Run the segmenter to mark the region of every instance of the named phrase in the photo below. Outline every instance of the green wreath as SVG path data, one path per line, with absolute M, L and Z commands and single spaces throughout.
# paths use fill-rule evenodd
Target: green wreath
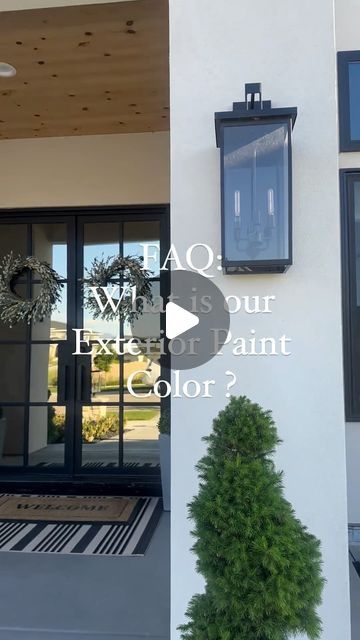
M 39 260 L 33 256 L 14 256 L 12 252 L 4 257 L 0 263 L 0 321 L 5 324 L 12 326 L 20 322 L 25 322 L 29 324 L 32 322 L 40 322 L 46 317 L 50 317 L 53 310 L 61 297 L 61 290 L 63 285 L 60 281 L 60 277 L 51 267 L 48 263 Z M 14 288 L 18 278 L 28 270 L 36 273 L 41 283 L 40 293 L 35 297 L 31 299 L 24 299 L 16 293 Z
M 144 301 L 149 304 L 153 301 L 150 280 L 151 272 L 143 268 L 143 257 L 124 256 L 116 256 L 107 258 L 94 258 L 90 268 L 85 270 L 85 276 L 84 283 L 87 288 L 85 292 L 85 305 L 94 319 L 99 318 L 109 321 L 121 318 L 131 323 L 143 313 Z M 124 294 L 120 304 L 118 305 L 118 300 L 113 298 L 117 311 L 113 310 L 103 289 L 113 285 L 124 286 L 128 283 L 129 293 Z M 101 309 L 90 287 L 95 287 L 103 308 Z M 131 292 L 132 287 L 136 287 L 136 305 L 133 304 Z

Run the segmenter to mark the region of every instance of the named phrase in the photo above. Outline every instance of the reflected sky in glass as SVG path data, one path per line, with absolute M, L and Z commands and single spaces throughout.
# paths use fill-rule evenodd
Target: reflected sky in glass
M 349 64 L 349 90 L 350 112 L 350 134 L 352 140 L 360 140 L 360 69 L 360 62 L 353 62 Z

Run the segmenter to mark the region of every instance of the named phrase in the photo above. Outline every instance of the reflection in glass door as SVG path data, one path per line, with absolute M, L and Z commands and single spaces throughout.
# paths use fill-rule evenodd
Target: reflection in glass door
M 153 385 L 161 370 L 160 358 L 155 363 L 144 355 L 134 356 L 127 352 L 120 356 L 113 351 L 111 355 L 104 355 L 96 339 L 97 336 L 115 339 L 118 335 L 126 340 L 132 337 L 132 328 L 121 321 L 94 320 L 82 303 L 80 310 L 85 309 L 79 320 L 79 324 L 86 329 L 86 337 L 90 342 L 93 352 L 90 363 L 84 366 L 84 376 L 90 376 L 90 383 L 84 384 L 89 397 L 82 399 L 80 411 L 81 433 L 77 437 L 81 444 L 81 454 L 76 461 L 81 471 L 102 469 L 108 472 L 141 473 L 159 474 L 158 430 L 157 425 L 160 413 L 160 399 L 153 394 L 149 394 L 149 380 Z M 159 293 L 160 281 L 160 220 L 141 220 L 136 221 L 112 220 L 102 223 L 100 229 L 97 223 L 85 219 L 79 237 L 83 276 L 86 282 L 87 271 L 95 257 L 111 258 L 119 253 L 124 256 L 142 256 L 144 252 L 143 243 L 149 243 L 155 257 L 151 266 L 153 291 Z M 160 313 L 143 315 L 143 339 L 151 330 L 151 338 L 160 339 L 161 318 Z M 128 375 L 135 372 L 138 397 L 134 398 L 127 390 Z M 127 285 L 114 279 L 114 284 Z
M 150 213 L 117 213 L 81 216 L 70 215 L 56 216 L 18 217 L 0 219 L 0 258 L 11 250 L 24 255 L 33 255 L 50 263 L 61 276 L 63 286 L 61 302 L 51 317 L 32 326 L 18 324 L 11 328 L 0 325 L 0 475 L 56 475 L 93 478 L 97 475 L 123 476 L 134 482 L 138 479 L 159 479 L 158 424 L 161 402 L 150 390 L 161 373 L 164 362 L 160 356 L 150 361 L 145 354 L 135 357 L 130 354 L 103 356 L 96 337 L 131 337 L 133 329 L 122 322 L 108 322 L 94 319 L 84 307 L 83 293 L 85 273 L 95 257 L 122 255 L 143 255 L 142 243 L 151 243 L 155 258 L 152 264 L 153 293 L 167 295 L 166 282 L 160 279 L 159 265 L 166 249 L 167 219 L 162 209 Z M 163 318 L 150 315 L 149 321 L 145 317 L 136 327 L 137 337 L 144 339 L 149 335 L 155 338 L 155 353 Z M 34 297 L 41 285 L 35 274 L 26 272 L 16 281 L 16 291 L 23 297 Z M 83 328 L 93 350 L 92 355 L 72 356 L 75 349 L 75 328 Z M 138 371 L 136 381 L 139 397 L 134 398 L 127 392 L 127 379 L 133 371 Z
M 0 443 L 1 465 L 10 468 L 21 468 L 27 470 L 58 469 L 64 471 L 69 461 L 65 454 L 68 429 L 67 406 L 59 400 L 58 391 L 59 365 L 58 355 L 61 345 L 65 343 L 70 319 L 68 313 L 68 260 L 67 251 L 74 220 L 69 218 L 52 222 L 32 219 L 32 223 L 18 220 L 13 223 L 1 225 L 0 255 L 3 256 L 11 251 L 15 254 L 34 255 L 50 264 L 61 275 L 62 285 L 61 301 L 51 317 L 31 326 L 20 323 L 11 328 L 0 323 L 0 402 L 3 416 Z M 36 296 L 41 285 L 36 273 L 26 271 L 15 282 L 15 291 L 21 298 L 31 298 Z

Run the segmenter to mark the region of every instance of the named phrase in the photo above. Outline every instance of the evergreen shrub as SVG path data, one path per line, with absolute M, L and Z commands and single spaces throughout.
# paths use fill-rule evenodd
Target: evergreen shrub
M 193 549 L 197 555 L 197 569 L 205 578 L 205 592 L 194 596 L 188 606 L 186 623 L 180 627 L 183 640 L 286 640 L 296 634 L 305 634 L 312 640 L 320 638 L 321 623 L 317 613 L 324 583 L 321 567 L 320 543 L 298 520 L 290 503 L 284 498 L 282 472 L 276 471 L 272 458 L 276 446 L 279 442 L 275 425 L 270 413 L 244 397 L 232 398 L 214 421 L 212 434 L 205 439 L 208 445 L 207 454 L 199 461 L 200 490 L 189 506 L 190 516 L 195 524 L 193 533 L 196 539 Z

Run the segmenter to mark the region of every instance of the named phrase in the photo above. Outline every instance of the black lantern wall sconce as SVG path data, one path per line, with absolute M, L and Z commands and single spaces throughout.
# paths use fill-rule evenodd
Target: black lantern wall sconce
M 261 83 L 245 84 L 245 102 L 233 103 L 233 111 L 215 113 L 216 141 L 221 153 L 222 266 L 226 274 L 284 273 L 292 262 L 292 201 L 291 134 L 297 115 L 297 108 L 272 108 L 270 100 L 262 101 Z

